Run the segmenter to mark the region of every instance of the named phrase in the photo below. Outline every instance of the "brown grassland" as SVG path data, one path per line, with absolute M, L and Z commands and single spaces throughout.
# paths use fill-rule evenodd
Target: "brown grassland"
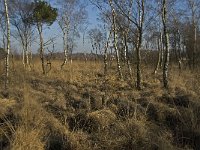
M 51 71 L 46 75 L 42 75 L 41 70 L 41 65 L 39 60 L 35 61 L 30 70 L 25 70 L 19 61 L 11 65 L 9 89 L 9 96 L 2 90 L 0 92 L 0 150 L 6 149 L 19 150 L 100 150 L 135 150 L 139 149 L 150 150 L 156 150 L 191 149 L 200 150 L 200 71 L 193 72 L 187 69 L 183 70 L 181 75 L 175 65 L 171 66 L 170 71 L 170 86 L 168 90 L 164 89 L 162 83 L 162 74 L 161 70 L 157 75 L 152 75 L 154 67 L 150 65 L 143 66 L 143 90 L 137 91 L 135 87 L 135 80 L 127 78 L 122 81 L 118 81 L 116 70 L 114 65 L 109 67 L 109 73 L 105 80 L 103 73 L 103 63 L 89 61 L 85 63 L 84 61 L 75 61 L 66 65 L 63 70 L 60 69 L 61 61 L 53 61 Z M 1 73 L 0 84 L 1 90 L 4 86 L 4 80 L 2 66 L 1 64 L 0 74 Z M 102 101 L 106 101 L 106 106 L 102 106 Z M 127 71 L 123 70 L 124 74 Z

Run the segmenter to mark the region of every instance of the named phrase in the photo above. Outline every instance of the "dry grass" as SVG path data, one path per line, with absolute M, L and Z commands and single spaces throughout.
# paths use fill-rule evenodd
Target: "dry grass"
M 16 103 L 16 101 L 11 99 L 0 99 L 0 118 L 1 118 L 6 115 L 6 113 L 10 112 L 8 111 L 11 110 L 15 107 Z
M 199 100 L 200 88 L 200 77 L 198 73 L 193 73 L 187 70 L 183 70 L 181 76 L 174 66 L 170 71 L 170 86 L 169 90 L 164 90 L 162 86 L 162 75 L 160 71 L 156 76 L 152 75 L 153 67 L 147 66 L 143 66 L 143 88 L 140 92 L 136 90 L 134 80 L 127 77 L 122 81 L 118 81 L 117 75 L 113 65 L 110 68 L 106 83 L 103 74 L 103 64 L 101 63 L 75 61 L 71 64 L 67 64 L 62 70 L 60 69 L 61 61 L 53 61 L 52 66 L 52 70 L 46 75 L 41 75 L 41 65 L 39 61 L 35 61 L 30 70 L 26 70 L 22 67 L 21 62 L 16 62 L 11 74 L 10 80 L 9 99 L 5 99 L 0 94 L 0 149 L 27 150 L 38 150 L 47 149 L 52 150 L 61 149 L 78 150 L 83 149 L 87 150 L 92 149 L 96 150 L 105 149 L 113 150 L 124 149 L 194 149 L 198 149 L 198 145 L 200 141 L 200 104 Z M 0 81 L 0 86 L 3 87 L 3 77 Z M 106 101 L 106 106 L 102 106 L 102 101 Z

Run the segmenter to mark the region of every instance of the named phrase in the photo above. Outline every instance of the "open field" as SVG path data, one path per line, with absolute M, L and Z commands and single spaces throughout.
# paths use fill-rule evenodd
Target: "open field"
M 98 150 L 102 149 L 109 150 L 133 150 L 137 149 L 152 150 L 194 149 L 200 150 L 200 76 L 199 72 L 192 73 L 191 71 L 185 70 L 179 75 L 178 69 L 174 66 L 170 71 L 170 89 L 164 90 L 162 83 L 162 73 L 160 72 L 156 75 L 152 74 L 154 67 L 150 66 L 143 66 L 143 90 L 137 91 L 135 87 L 135 80 L 127 78 L 123 81 L 118 81 L 114 66 L 110 66 L 107 78 L 105 79 L 103 73 L 103 63 L 75 61 L 71 64 L 67 64 L 63 70 L 59 70 L 61 62 L 57 61 L 52 61 L 52 70 L 46 75 L 42 75 L 40 61 L 35 62 L 30 71 L 24 69 L 20 62 L 16 62 L 11 65 L 9 96 L 1 90 L 0 99 L 0 150 L 6 149 L 19 150 L 41 150 L 45 149 L 50 150 Z M 1 76 L 0 83 L 1 89 L 3 89 L 3 71 L 1 67 Z M 103 107 L 102 102 L 106 103 Z
M 0 0 L 0 150 L 200 150 L 200 14 L 200 0 L 63 0 Z

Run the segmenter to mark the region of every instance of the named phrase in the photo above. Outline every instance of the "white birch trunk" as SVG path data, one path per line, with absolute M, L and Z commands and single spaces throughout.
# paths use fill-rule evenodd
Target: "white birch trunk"
M 5 10 L 6 20 L 7 34 L 7 45 L 6 50 L 7 48 L 6 54 L 5 69 L 6 78 L 5 83 L 5 90 L 8 90 L 9 78 L 8 80 L 9 76 L 9 61 L 10 47 L 10 21 L 9 17 L 8 10 L 7 0 L 4 0 L 4 4 Z
M 115 10 L 112 3 L 112 0 L 109 1 L 110 5 L 110 6 L 112 10 L 112 27 L 113 31 L 114 45 L 113 46 L 115 50 L 117 63 L 117 67 L 120 80 L 121 79 L 123 79 L 123 77 L 121 69 L 120 60 L 119 56 L 119 52 L 117 44 L 117 36 L 116 31 L 117 33 L 116 24 L 116 15 Z
M 163 0 L 162 7 L 162 14 L 163 30 L 164 36 L 165 40 L 164 38 L 165 48 L 164 60 L 163 73 L 163 80 L 164 88 L 168 88 L 168 74 L 169 58 L 169 37 L 167 29 L 167 24 L 166 26 L 167 20 L 167 11 L 166 4 L 166 0 Z
M 25 53 L 24 46 L 23 44 L 22 55 L 22 63 L 25 69 Z
M 111 29 L 107 40 L 107 41 L 105 45 L 104 56 L 104 72 L 105 78 L 107 76 L 108 64 L 108 52 L 109 42 L 112 32 L 112 31 Z
M 69 24 L 66 28 L 62 28 L 63 34 L 63 44 L 64 56 L 64 60 L 61 66 L 61 70 L 68 61 L 68 40 L 69 28 Z
M 42 70 L 43 74 L 46 74 L 45 67 L 45 65 L 44 62 L 45 64 L 44 60 L 45 62 L 44 57 L 44 47 L 43 34 L 42 25 L 43 24 L 39 23 L 38 22 L 37 27 L 39 33 L 40 39 L 40 57 L 42 65 Z
M 125 33 L 124 38 L 124 54 L 125 64 L 127 64 L 129 75 L 131 79 L 132 77 L 132 70 L 129 58 L 128 57 L 128 49 L 127 38 L 127 34 L 129 33 Z
M 139 24 L 138 31 L 137 40 L 136 49 L 137 65 L 137 77 L 136 86 L 138 90 L 141 90 L 142 89 L 141 80 L 142 82 L 141 66 L 141 55 L 140 50 L 142 43 L 143 28 L 144 18 L 144 0 L 141 0 L 141 2 L 138 2 L 138 6 L 139 18 Z
M 160 35 L 157 39 L 157 44 L 158 54 L 158 58 L 156 67 L 154 71 L 154 74 L 158 74 L 157 73 L 160 67 L 162 62 L 162 57 L 161 59 L 162 55 L 162 44 L 160 43 L 161 39 L 160 41 Z

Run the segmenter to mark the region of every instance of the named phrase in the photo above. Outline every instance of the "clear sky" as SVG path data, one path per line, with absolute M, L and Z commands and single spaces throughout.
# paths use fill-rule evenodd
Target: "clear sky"
M 63 49 L 62 38 L 62 34 L 61 30 L 58 25 L 56 21 L 48 30 L 48 28 L 46 29 L 44 34 L 45 36 L 45 40 L 49 39 L 51 37 L 56 37 L 55 46 L 56 51 L 62 51 Z M 87 0 L 81 0 L 88 4 L 87 8 L 88 14 L 88 18 L 89 24 L 87 30 L 94 27 L 98 25 L 98 23 L 99 23 L 97 19 L 98 17 L 98 9 Z M 85 51 L 90 52 L 92 48 L 91 49 L 91 45 L 88 40 L 89 39 L 85 39 L 85 41 L 84 48 L 83 45 L 83 41 L 82 43 L 83 36 L 82 32 L 81 35 L 79 39 L 77 39 L 76 44 L 77 42 L 77 47 L 75 48 L 73 52 L 83 52 Z M 55 7 L 55 0 L 49 0 L 52 6 Z M 86 35 L 88 34 L 85 34 L 85 38 L 88 36 Z M 88 32 L 86 30 L 86 33 Z
M 63 46 L 62 33 L 60 28 L 57 22 L 55 22 L 49 27 L 45 27 L 44 34 L 44 42 L 54 37 L 56 38 L 55 43 L 55 51 L 58 52 L 58 51 L 62 52 L 63 50 Z M 98 19 L 97 21 L 98 15 L 98 9 L 87 0 L 79 0 L 82 2 L 87 3 L 87 7 L 86 8 L 88 12 L 88 20 L 89 24 L 88 25 L 87 30 L 93 28 L 99 24 Z M 85 39 L 85 43 L 83 47 L 83 35 L 84 34 L 80 33 L 80 38 L 76 39 L 76 43 L 77 47 L 75 47 L 73 51 L 74 53 L 79 52 L 90 52 L 92 49 L 91 44 L 90 44 L 88 39 L 87 38 L 87 32 L 86 30 Z M 18 42 L 12 37 L 11 36 L 12 43 L 11 48 L 18 51 L 18 53 L 21 53 L 21 44 Z M 33 53 L 37 52 L 37 51 L 39 48 L 39 39 L 38 37 L 37 41 L 32 44 L 32 49 Z M 55 2 L 57 0 L 47 0 L 45 1 L 50 2 L 53 7 L 56 7 Z M 37 30 L 35 30 L 35 36 L 37 36 L 39 37 Z M 51 44 L 49 48 L 53 48 Z

